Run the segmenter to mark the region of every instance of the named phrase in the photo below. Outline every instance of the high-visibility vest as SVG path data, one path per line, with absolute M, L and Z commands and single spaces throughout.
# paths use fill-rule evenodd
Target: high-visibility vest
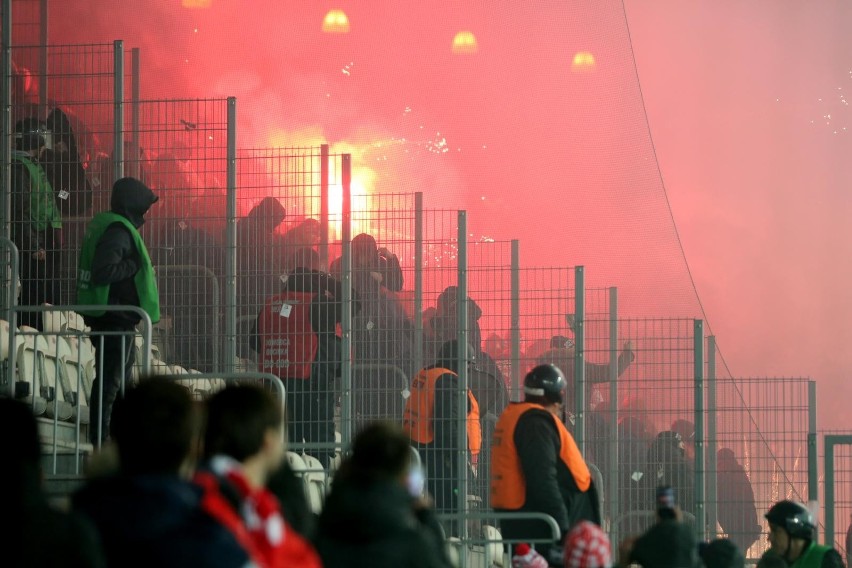
M 53 188 L 47 178 L 44 168 L 39 164 L 33 161 L 29 155 L 17 152 L 12 154 L 12 159 L 23 165 L 27 171 L 30 181 L 29 206 L 30 222 L 34 224 L 37 231 L 44 231 L 48 229 L 58 229 L 62 227 L 61 216 L 55 200 Z
M 802 554 L 791 566 L 791 568 L 821 568 L 824 556 L 832 547 L 823 545 L 819 545 L 814 542 L 812 542 Z
M 589 489 L 591 481 L 591 474 L 573 438 L 559 419 L 540 405 L 531 403 L 511 403 L 500 416 L 494 431 L 491 455 L 491 503 L 493 508 L 498 509 L 516 510 L 522 508 L 526 501 L 526 485 L 514 438 L 516 428 L 519 421 L 526 412 L 537 409 L 547 412 L 552 416 L 560 438 L 559 458 L 572 475 L 578 488 L 583 492 Z
M 104 306 L 109 305 L 109 293 L 111 284 L 95 286 L 92 282 L 92 270 L 96 248 L 98 243 L 108 227 L 116 223 L 122 224 L 131 235 L 140 260 L 140 266 L 133 278 L 134 285 L 139 301 L 139 305 L 149 316 L 153 324 L 160 320 L 160 309 L 157 285 L 152 263 L 143 239 L 134 225 L 124 216 L 111 212 L 102 212 L 95 215 L 89 223 L 83 240 L 78 267 L 77 292 L 77 302 L 82 305 L 93 305 Z M 106 314 L 105 310 L 80 312 L 84 315 L 97 317 Z
M 315 294 L 311 293 L 288 291 L 270 298 L 265 305 L 258 319 L 258 330 L 261 346 L 261 367 L 264 373 L 272 373 L 280 378 L 310 379 L 312 366 L 318 351 L 318 337 L 311 324 L 310 311 Z
M 458 375 L 448 369 L 437 367 L 421 370 L 412 383 L 410 395 L 407 400 L 403 416 L 403 425 L 411 440 L 420 444 L 430 444 L 434 442 L 434 424 L 435 388 L 437 381 L 442 375 L 447 374 L 458 377 Z M 480 420 L 479 405 L 469 388 L 467 392 L 470 409 L 467 414 L 467 429 L 468 448 L 473 456 L 477 456 L 481 449 L 482 436 Z

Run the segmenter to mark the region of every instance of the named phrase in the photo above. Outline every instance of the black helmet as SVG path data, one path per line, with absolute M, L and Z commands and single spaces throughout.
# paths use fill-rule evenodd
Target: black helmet
M 791 538 L 799 538 L 812 540 L 816 528 L 813 516 L 809 510 L 802 504 L 787 500 L 782 500 L 772 506 L 765 516 L 769 523 L 784 528 Z
M 550 402 L 555 403 L 563 401 L 567 383 L 564 375 L 560 369 L 554 365 L 549 364 L 535 366 L 526 376 L 524 380 L 524 391 L 525 395 L 534 396 L 543 396 Z

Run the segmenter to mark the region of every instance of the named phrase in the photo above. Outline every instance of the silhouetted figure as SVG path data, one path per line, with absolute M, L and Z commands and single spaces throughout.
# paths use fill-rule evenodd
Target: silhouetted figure
M 248 213 L 246 217 L 237 223 L 237 286 L 238 312 L 242 315 L 254 315 L 260 310 L 267 298 L 279 289 L 283 270 L 283 243 L 280 236 L 276 234 L 276 228 L 285 220 L 286 210 L 275 197 L 266 197 Z
M 57 566 L 73 568 L 98 568 L 106 566 L 98 536 L 93 526 L 80 516 L 57 511 L 49 505 L 41 487 L 41 451 L 36 420 L 27 404 L 0 397 L 0 430 L 10 434 L 4 442 L 3 465 L 0 469 L 0 482 L 4 488 L 0 500 L 0 509 L 5 520 L 0 536 L 3 566 L 10 568 L 47 568 Z
M 736 458 L 733 451 L 725 447 L 717 451 L 717 473 L 718 517 L 719 524 L 729 537 L 742 551 L 746 552 L 760 537 L 762 530 L 757 520 L 757 512 L 754 493 L 750 480 L 745 470 Z
M 658 434 L 652 443 L 648 451 L 647 472 L 651 479 L 654 487 L 665 485 L 673 487 L 683 510 L 691 512 L 694 508 L 694 474 L 690 464 L 686 459 L 683 441 L 678 433 L 671 431 L 665 431 Z M 651 502 L 654 493 L 649 493 L 647 502 Z
M 11 176 L 11 237 L 19 252 L 19 270 L 21 285 L 19 304 L 23 306 L 37 306 L 45 303 L 56 304 L 60 297 L 59 282 L 62 236 L 62 220 L 58 202 L 68 195 L 55 193 L 44 168 L 43 159 L 46 152 L 49 134 L 44 124 L 34 117 L 21 120 L 15 127 L 15 149 L 12 153 Z M 41 315 L 35 312 L 20 312 L 18 323 L 41 329 Z

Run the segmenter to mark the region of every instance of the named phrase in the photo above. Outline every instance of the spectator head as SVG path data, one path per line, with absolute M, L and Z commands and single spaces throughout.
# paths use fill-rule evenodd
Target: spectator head
M 448 369 L 456 373 L 459 373 L 459 360 L 460 354 L 459 343 L 455 340 L 443 342 L 436 357 L 436 365 L 441 368 Z M 467 361 L 469 366 L 475 364 L 476 360 L 476 350 L 471 344 L 467 344 Z
M 701 543 L 699 546 L 699 554 L 706 568 L 744 568 L 745 563 L 745 559 L 742 553 L 736 545 L 729 539 L 723 538 L 721 539 L 716 539 L 708 543 Z
M 260 201 L 248 214 L 248 218 L 260 228 L 260 230 L 266 233 L 272 233 L 284 220 L 286 216 L 286 210 L 276 197 L 268 196 Z
M 358 434 L 353 442 L 350 455 L 345 466 L 345 476 L 372 481 L 395 481 L 405 484 L 412 464 L 412 457 L 409 438 L 399 425 L 388 422 L 374 422 L 363 428 Z
M 209 398 L 206 405 L 207 411 L 207 419 L 204 439 L 205 457 L 209 458 L 218 455 L 224 455 L 244 464 L 251 462 L 258 464 L 263 476 L 268 476 L 280 466 L 285 456 L 283 416 L 280 405 L 271 394 L 259 387 L 252 385 L 241 384 L 226 387 Z
M 366 233 L 361 233 L 353 238 L 351 243 L 352 263 L 354 268 L 368 268 L 377 271 L 380 267 L 378 248 L 376 241 L 372 236 Z
M 324 271 L 319 253 L 313 248 L 307 247 L 303 247 L 298 249 L 285 260 L 285 268 L 289 274 L 300 270 L 311 271 Z
M 612 556 L 610 540 L 604 531 L 597 525 L 588 521 L 581 521 L 570 530 L 565 539 L 564 554 L 564 568 L 610 568 L 612 564 Z
M 132 177 L 124 177 L 115 182 L 112 189 L 110 206 L 113 212 L 126 217 L 137 229 L 145 223 L 144 216 L 152 205 L 160 199 L 144 182 Z
M 525 401 L 538 404 L 554 410 L 562 405 L 566 394 L 567 382 L 564 375 L 560 369 L 553 365 L 538 365 L 527 374 L 524 380 L 524 387 Z
M 17 150 L 27 152 L 36 155 L 44 148 L 50 149 L 50 133 L 44 124 L 36 117 L 29 117 L 21 120 L 15 125 L 15 146 Z
M 117 445 L 121 470 L 127 475 L 150 474 L 162 474 L 179 475 L 185 467 L 192 465 L 192 453 L 197 434 L 198 416 L 190 394 L 187 389 L 166 378 L 150 378 L 128 387 L 123 398 L 119 398 L 115 403 L 111 425 L 111 434 Z
M 783 557 L 789 563 L 795 562 L 801 555 L 813 539 L 816 526 L 813 515 L 804 505 L 788 500 L 782 500 L 772 506 L 765 515 L 769 525 L 769 541 L 771 549 Z

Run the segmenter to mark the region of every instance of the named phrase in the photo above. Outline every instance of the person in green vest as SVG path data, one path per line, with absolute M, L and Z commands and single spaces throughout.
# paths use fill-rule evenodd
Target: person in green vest
M 829 546 L 819 545 L 814 540 L 816 525 L 813 514 L 802 504 L 787 500 L 782 500 L 773 505 L 765 515 L 770 527 L 769 536 L 769 541 L 772 551 L 783 557 L 789 567 L 796 568 L 843 568 L 844 564 L 840 555 L 835 549 Z
M 84 237 L 79 259 L 77 281 L 77 304 L 91 306 L 139 306 L 149 315 L 152 323 L 159 321 L 159 298 L 153 267 L 147 250 L 139 231 L 144 222 L 144 216 L 158 198 L 144 183 L 134 178 L 126 177 L 114 182 L 111 197 L 111 210 L 96 214 L 90 222 Z M 91 414 L 90 437 L 93 444 L 97 446 L 108 437 L 112 406 L 123 382 L 129 383 L 134 359 L 134 345 L 135 329 L 142 317 L 135 311 L 94 310 L 80 312 L 91 331 L 96 355 L 96 377 L 93 384 L 90 404 Z
M 12 154 L 11 183 L 12 216 L 11 231 L 12 239 L 19 251 L 21 288 L 19 304 L 23 306 L 35 306 L 47 303 L 56 304 L 61 296 L 58 284 L 62 221 L 56 198 L 68 197 L 64 194 L 55 196 L 41 160 L 49 146 L 50 133 L 35 116 L 18 121 L 15 130 L 15 150 Z M 41 318 L 38 312 L 20 312 L 19 324 L 41 329 Z

